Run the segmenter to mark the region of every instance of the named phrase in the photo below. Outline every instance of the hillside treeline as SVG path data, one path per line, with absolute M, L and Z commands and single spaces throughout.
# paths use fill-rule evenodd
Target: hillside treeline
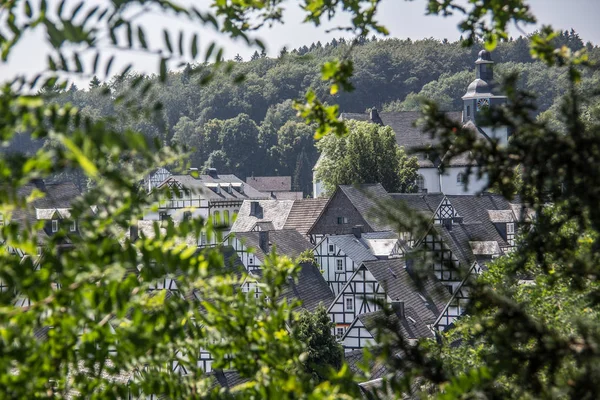
M 296 119 L 291 100 L 301 98 L 308 88 L 313 88 L 326 102 L 339 104 L 341 112 L 363 112 L 372 107 L 388 111 L 418 110 L 418 97 L 423 96 L 437 100 L 447 110 L 461 110 L 461 97 L 474 77 L 473 65 L 481 46 L 465 48 L 460 41 L 379 39 L 373 38 L 351 43 L 341 38 L 325 44 L 318 43 L 291 50 L 283 49 L 278 58 L 270 58 L 257 52 L 247 61 L 238 56 L 230 63 L 231 71 L 215 71 L 208 65 L 189 65 L 180 71 L 170 73 L 166 83 L 159 85 L 157 76 L 140 76 L 132 73 L 103 83 L 94 78 L 86 88 L 71 87 L 67 90 L 47 91 L 58 102 L 72 102 L 93 117 L 110 116 L 121 129 L 136 129 L 166 145 L 176 143 L 191 148 L 190 164 L 197 167 L 212 166 L 223 172 L 233 173 L 242 178 L 253 175 L 292 175 L 294 190 L 311 191 L 312 168 L 318 156 L 312 137 L 311 129 Z M 493 54 L 498 77 L 514 72 L 520 73 L 520 85 L 538 97 L 539 113 L 549 110 L 566 88 L 567 78 L 563 69 L 549 69 L 530 57 L 528 37 L 519 37 L 499 44 Z M 353 92 L 330 95 L 326 83 L 321 80 L 320 65 L 328 60 L 348 55 L 354 60 Z M 555 41 L 576 50 L 586 47 L 592 60 L 600 60 L 600 49 L 590 43 L 585 44 L 575 31 L 564 31 Z M 29 151 L 42 145 L 25 137 L 12 148 Z M 600 84 L 600 73 L 596 71 L 582 77 L 589 84 Z M 154 112 L 144 112 L 144 106 L 156 103 L 163 105 Z M 133 108 L 140 111 L 137 118 L 121 117 Z

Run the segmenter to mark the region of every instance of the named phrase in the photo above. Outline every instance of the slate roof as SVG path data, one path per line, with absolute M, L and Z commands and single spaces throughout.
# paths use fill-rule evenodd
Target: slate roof
M 251 231 L 258 222 L 268 222 L 272 223 L 272 229 L 277 230 L 283 229 L 294 202 L 290 200 L 245 200 L 242 204 L 234 222 L 231 228 L 231 232 L 244 232 Z M 250 215 L 253 201 L 259 204 L 259 212 L 255 215 Z
M 296 282 L 291 280 L 286 285 L 282 296 L 289 299 L 294 298 L 301 300 L 302 302 L 301 308 L 308 310 L 310 312 L 314 312 L 320 304 L 327 308 L 334 300 L 334 295 L 319 269 L 313 263 L 300 263 L 300 271 Z
M 433 276 L 428 276 L 417 280 L 414 273 L 409 273 L 406 267 L 406 261 L 402 258 L 373 261 L 368 261 L 363 264 L 371 273 L 384 289 L 389 298 L 393 301 L 401 301 L 405 303 L 405 308 L 412 308 L 420 317 L 424 322 L 429 324 L 434 322 L 450 300 L 451 296 L 447 289 Z
M 285 299 L 290 302 L 296 299 L 301 301 L 301 305 L 295 308 L 295 311 L 306 310 L 313 313 L 321 303 L 326 309 L 335 299 L 334 295 L 319 269 L 312 263 L 307 263 L 300 263 L 300 270 L 296 280 L 289 278 L 283 289 L 278 301 Z M 249 279 L 252 279 L 252 275 L 257 276 L 261 276 L 262 270 L 257 268 L 250 273 Z
M 246 177 L 246 183 L 250 185 L 259 191 L 266 192 L 287 192 L 291 191 L 291 176 L 265 176 L 261 177 Z
M 202 197 L 211 201 L 235 200 L 258 199 L 269 199 L 268 195 L 259 191 L 246 183 L 234 175 L 228 174 L 214 176 L 206 175 L 200 175 L 196 178 L 190 175 L 173 175 L 168 178 L 161 184 L 157 187 L 162 188 L 170 182 L 177 182 L 183 187 L 201 193 Z M 219 184 L 222 186 L 218 193 L 214 191 L 208 186 Z M 231 184 L 233 188 L 230 193 L 225 188 Z M 243 188 L 241 191 L 237 188 Z
M 303 199 L 294 201 L 293 205 L 289 213 L 283 229 L 294 229 L 304 235 L 306 235 L 321 213 L 329 200 L 326 198 L 317 198 L 315 199 Z
M 389 195 L 395 200 L 401 201 L 410 209 L 416 212 L 432 217 L 445 196 L 441 193 L 429 193 L 425 194 L 419 193 L 393 193 Z
M 296 192 L 290 191 L 286 191 L 284 192 L 272 192 L 270 193 L 272 198 L 279 200 L 299 200 L 303 199 L 304 195 L 301 191 Z
M 383 231 L 392 230 L 392 228 L 384 222 L 379 221 L 379 219 L 372 215 L 377 207 L 377 201 L 384 201 L 392 198 L 379 182 L 374 184 L 348 185 L 342 185 L 338 186 L 338 190 L 342 191 L 363 218 L 369 225 L 373 231 Z
M 214 370 L 206 375 L 213 378 L 213 384 L 211 385 L 211 389 L 217 387 L 215 386 L 220 386 L 225 389 L 228 390 L 238 385 L 248 382 L 251 379 L 244 378 L 235 370 Z
M 404 338 L 408 339 L 431 338 L 435 336 L 423 321 L 418 313 L 412 308 L 409 307 L 404 309 L 405 317 L 401 318 L 397 313 L 392 313 L 388 318 L 386 326 L 393 327 L 399 326 L 402 334 Z M 374 338 L 376 337 L 377 327 L 386 322 L 386 314 L 384 310 L 379 310 L 374 312 L 359 315 L 357 318 L 362 322 L 364 326 Z
M 396 243 L 398 239 L 398 235 L 393 232 L 385 231 L 381 232 L 362 233 L 360 239 L 356 238 L 356 236 L 352 234 L 342 235 L 332 235 L 328 236 L 330 243 L 334 244 L 348 256 L 352 260 L 359 265 L 366 261 L 378 260 L 377 255 L 382 256 L 390 254 L 376 254 L 376 250 L 380 250 L 379 241 L 392 242 Z M 389 252 L 393 249 L 389 248 Z
M 235 237 L 239 239 L 247 247 L 255 249 L 255 256 L 262 262 L 264 262 L 265 256 L 271 252 L 272 246 L 275 246 L 277 254 L 287 256 L 292 259 L 296 258 L 304 251 L 308 249 L 312 249 L 313 245 L 308 241 L 304 235 L 293 229 L 283 229 L 285 230 L 268 231 L 269 239 L 269 247 L 265 251 L 259 247 L 259 236 L 260 232 L 256 231 L 246 232 L 239 232 L 235 233 Z
M 361 367 L 365 362 L 364 357 L 364 349 L 359 349 L 344 353 L 344 360 L 348 366 L 351 371 L 360 376 L 362 376 L 364 373 Z M 378 379 L 384 376 L 387 372 L 385 365 L 380 362 L 376 360 L 370 360 L 369 364 L 369 368 L 371 376 L 371 379 Z M 376 357 L 378 352 L 377 349 L 370 349 L 374 359 Z

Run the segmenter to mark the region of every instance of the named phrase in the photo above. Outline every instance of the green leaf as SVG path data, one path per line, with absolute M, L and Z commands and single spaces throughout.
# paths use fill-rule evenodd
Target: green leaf
M 30 0 L 26 0 L 24 4 L 25 9 L 25 13 L 28 18 L 31 18 L 32 16 L 32 10 L 31 5 L 29 1 Z
M 165 82 L 167 78 L 167 61 L 168 59 L 163 57 L 163 58 L 160 59 L 160 68 L 159 77 L 161 82 Z
M 173 50 L 170 38 L 169 32 L 165 29 L 164 31 L 163 29 L 163 36 L 165 44 L 167 48 L 170 53 L 173 53 Z
M 87 175 L 92 178 L 96 178 L 98 175 L 98 170 L 94 163 L 87 157 L 85 155 L 79 147 L 70 139 L 64 136 L 60 136 L 60 141 L 67 149 L 71 151 L 79 165 L 86 174 Z
M 146 40 L 144 31 L 142 27 L 140 26 L 138 26 L 138 39 L 142 48 L 146 49 L 148 48 Z
M 198 52 L 198 38 L 197 34 L 194 34 L 192 40 L 191 51 L 192 57 L 194 60 L 197 56 Z

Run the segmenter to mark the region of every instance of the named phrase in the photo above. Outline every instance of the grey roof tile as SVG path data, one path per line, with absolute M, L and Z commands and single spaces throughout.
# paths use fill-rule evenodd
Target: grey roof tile
M 376 338 L 377 329 L 382 326 L 399 327 L 404 338 L 409 339 L 430 338 L 435 337 L 433 333 L 422 320 L 421 317 L 412 307 L 404 308 L 405 315 L 403 319 L 396 313 L 392 312 L 390 316 L 386 318 L 386 314 L 384 310 L 380 310 L 373 312 L 359 315 L 358 317 L 365 327 L 374 338 Z
M 364 350 L 360 349 L 344 353 L 344 360 L 352 372 L 360 376 L 364 374 L 362 367 L 366 362 L 364 356 Z M 387 372 L 386 366 L 382 362 L 375 360 L 371 359 L 367 367 L 371 375 L 370 379 L 378 379 L 383 377 Z M 379 353 L 378 349 L 372 349 L 371 352 L 373 358 L 376 358 Z
M 414 273 L 409 273 L 406 267 L 406 263 L 404 259 L 395 258 L 391 259 L 365 262 L 363 265 L 367 268 L 384 289 L 387 295 L 394 301 L 400 301 L 404 302 L 406 308 L 411 308 L 419 315 L 421 319 L 427 323 L 433 323 L 450 299 L 450 295 L 448 291 L 434 276 L 416 277 Z
M 314 199 L 304 199 L 295 201 L 289 213 L 283 229 L 294 229 L 304 235 L 307 233 L 321 213 L 327 203 L 328 199 L 324 198 L 318 198 Z
M 238 213 L 235 221 L 231 228 L 231 232 L 244 232 L 252 230 L 258 222 L 271 222 L 274 230 L 279 230 L 283 228 L 294 203 L 292 200 L 245 200 L 242 204 Z M 251 216 L 252 203 L 257 202 L 259 206 L 257 214 Z
M 196 178 L 190 175 L 173 175 L 168 178 L 161 184 L 157 187 L 161 188 L 167 185 L 171 182 L 178 182 L 182 187 L 199 192 L 202 196 L 210 201 L 231 200 L 262 199 L 269 199 L 269 195 L 261 192 L 244 182 L 234 175 L 228 174 L 223 174 L 216 177 L 208 175 L 200 175 Z M 222 184 L 222 188 L 218 193 L 214 191 L 208 186 Z M 234 184 L 234 188 L 229 192 L 225 189 L 230 184 Z M 240 191 L 236 190 L 240 187 L 244 189 Z
M 246 183 L 247 183 L 259 191 L 264 192 L 287 192 L 291 191 L 291 176 L 262 176 L 260 177 L 246 177 Z
M 391 200 L 391 197 L 379 182 L 374 184 L 348 185 L 341 185 L 337 188 L 344 193 L 352 204 L 364 219 L 370 226 L 373 231 L 382 231 L 393 230 L 387 223 L 381 221 L 376 217 L 373 214 L 377 207 L 377 201 Z
M 259 236 L 260 232 L 256 231 L 246 232 L 239 232 L 235 233 L 235 237 L 237 238 L 248 247 L 254 248 L 256 257 L 263 263 L 267 254 L 275 247 L 277 254 L 287 256 L 292 259 L 297 258 L 303 251 L 313 248 L 312 244 L 308 241 L 306 237 L 297 231 L 292 229 L 283 229 L 285 230 L 268 231 L 269 239 L 269 247 L 265 251 L 260 248 Z

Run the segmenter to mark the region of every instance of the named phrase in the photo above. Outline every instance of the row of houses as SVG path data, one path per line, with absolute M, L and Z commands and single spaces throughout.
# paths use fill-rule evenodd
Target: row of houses
M 260 287 L 256 283 L 267 256 L 274 252 L 300 262 L 300 273 L 297 280 L 287 282 L 283 298 L 300 299 L 301 307 L 310 313 L 320 306 L 325 307 L 332 322 L 332 332 L 345 349 L 348 360 L 356 360 L 361 349 L 375 344 L 377 327 L 382 319 L 397 327 L 399 333 L 410 343 L 448 329 L 464 312 L 469 300 L 468 278 L 485 270 L 489 262 L 513 251 L 517 231 L 530 216 L 519 200 L 511 202 L 498 195 L 480 192 L 486 185 L 485 176 L 470 182 L 469 190 L 465 190 L 465 172 L 476 162 L 465 155 L 445 166 L 443 157 L 433 159 L 419 154 L 419 194 L 389 193 L 378 183 L 340 186 L 328 198 L 322 197 L 322 184 L 315 179 L 315 198 L 303 199 L 301 193 L 291 191 L 290 177 L 251 177 L 245 180 L 210 168 L 205 175 L 192 168 L 185 174 L 173 174 L 165 169 L 157 170 L 142 182 L 150 195 L 161 190 L 167 191 L 167 195 L 125 234 L 133 241 L 142 232 L 149 238 L 163 220 L 181 221 L 187 218 L 203 218 L 220 226 L 222 235 L 185 239 L 188 247 L 219 246 L 230 265 L 244 279 L 239 288 L 250 296 L 260 295 Z M 505 102 L 505 97 L 492 94 L 492 61 L 489 53 L 482 50 L 476 63 L 476 79 L 465 93 L 463 111 L 449 117 L 460 120 L 483 140 L 505 143 L 511 133 L 506 130 L 481 127 L 475 124 L 477 114 L 487 107 Z M 77 235 L 78 224 L 70 219 L 70 203 L 78 194 L 73 185 L 55 186 L 36 180 L 19 195 L 26 197 L 35 187 L 47 196 L 34 204 L 34 212 L 12 214 L 14 220 L 47 220 L 40 235 L 40 249 L 45 237 L 61 229 Z M 398 144 L 409 149 L 432 146 L 436 143 L 412 124 L 417 116 L 410 113 L 379 114 L 374 109 L 369 115 L 343 114 L 341 118 L 365 120 L 394 128 Z M 155 291 L 162 290 L 179 295 L 175 277 L 166 276 L 150 288 Z M 222 371 L 212 371 L 212 355 L 203 349 L 199 349 L 199 364 L 205 372 L 224 375 Z M 188 373 L 174 363 L 173 372 L 183 374 Z M 28 306 L 27 299 L 20 298 L 17 305 Z M 415 217 L 422 223 L 418 226 L 410 224 Z M 193 294 L 185 294 L 190 301 L 195 301 Z
M 479 274 L 491 260 L 511 252 L 515 244 L 515 236 L 523 212 L 521 203 L 508 201 L 501 196 L 489 193 L 477 195 L 409 194 L 389 194 L 378 184 L 353 186 L 340 186 L 326 202 L 312 202 L 315 209 L 310 219 L 307 214 L 299 231 L 287 220 L 294 205 L 275 200 L 247 201 L 242 207 L 227 239 L 228 243 L 234 248 L 248 272 L 259 270 L 264 258 L 275 248 L 279 254 L 295 259 L 301 252 L 312 251 L 315 268 L 319 270 L 333 298 L 332 303 L 324 296 L 323 301 L 335 326 L 332 333 L 339 337 L 347 351 L 362 348 L 375 334 L 365 334 L 376 316 L 382 314 L 382 304 L 388 304 L 398 311 L 399 318 L 409 324 L 411 335 L 427 333 L 425 337 L 446 329 L 463 313 L 468 302 L 467 277 L 471 274 Z M 374 213 L 379 205 L 393 206 L 394 202 L 425 218 L 428 224 L 418 237 L 414 232 L 400 231 Z M 406 337 L 413 341 L 419 337 Z

